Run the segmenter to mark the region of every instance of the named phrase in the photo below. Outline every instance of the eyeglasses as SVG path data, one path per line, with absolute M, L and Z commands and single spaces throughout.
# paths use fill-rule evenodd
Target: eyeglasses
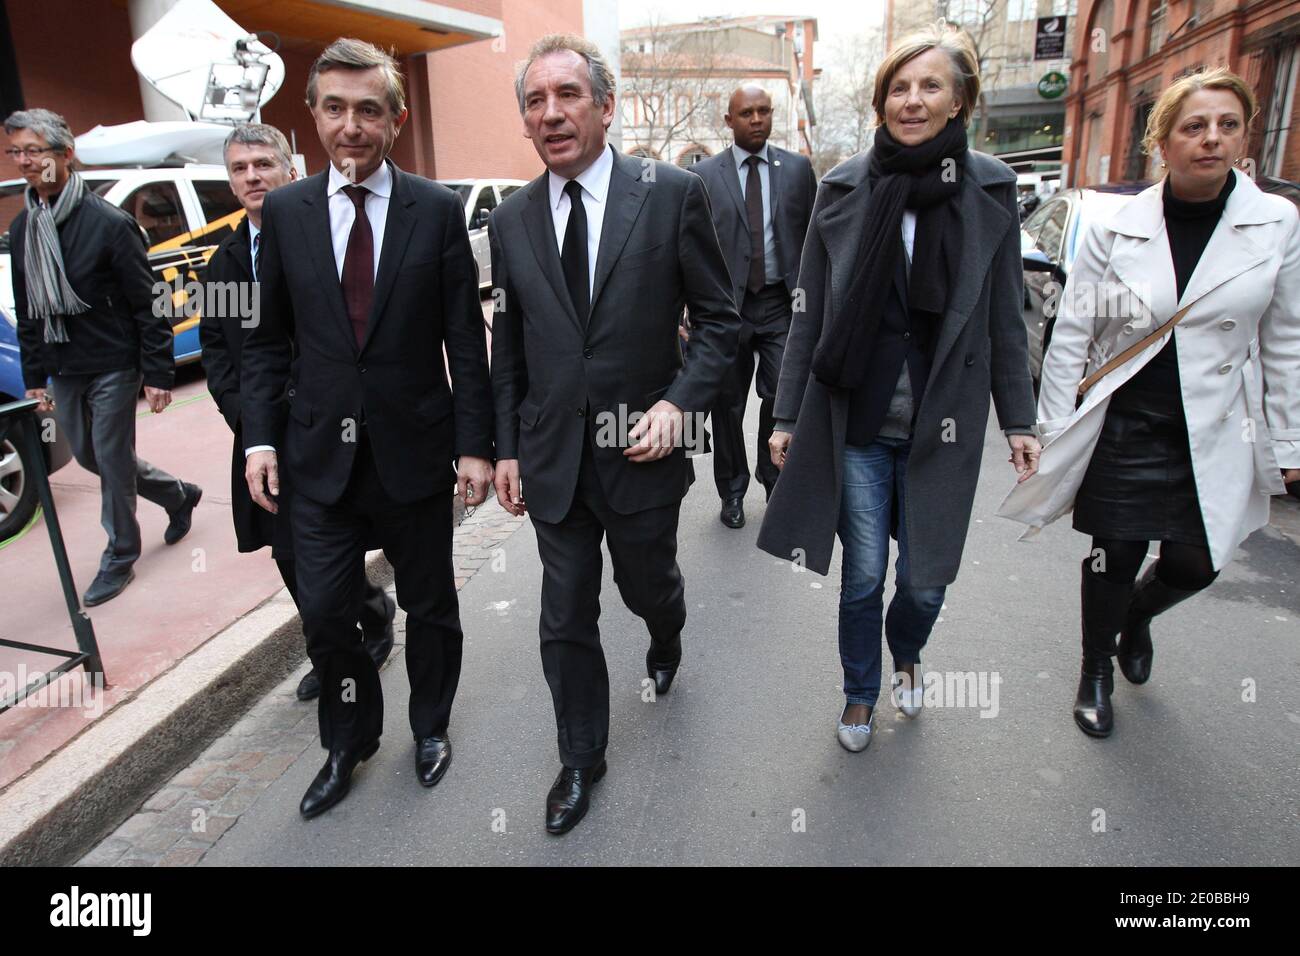
M 4 150 L 4 155 L 14 162 L 23 155 L 30 159 L 35 159 L 39 158 L 41 154 L 49 152 L 61 152 L 62 150 L 57 147 L 27 147 L 23 149 L 9 148 Z

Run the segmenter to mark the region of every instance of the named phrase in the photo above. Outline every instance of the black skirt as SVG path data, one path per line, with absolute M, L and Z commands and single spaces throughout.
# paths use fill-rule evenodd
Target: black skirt
M 1134 541 L 1169 541 L 1208 547 L 1194 476 L 1185 415 L 1179 393 L 1153 392 L 1129 388 L 1131 381 L 1112 395 L 1102 430 L 1075 502 L 1073 528 L 1095 537 Z

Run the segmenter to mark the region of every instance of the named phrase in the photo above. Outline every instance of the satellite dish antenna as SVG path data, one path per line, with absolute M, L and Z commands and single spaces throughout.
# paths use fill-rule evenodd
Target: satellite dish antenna
M 254 35 L 247 32 L 210 0 L 180 0 L 132 45 L 131 56 L 135 69 L 159 93 L 181 107 L 191 119 L 234 124 L 258 120 L 260 108 L 274 96 L 284 81 L 285 69 L 282 59 Z

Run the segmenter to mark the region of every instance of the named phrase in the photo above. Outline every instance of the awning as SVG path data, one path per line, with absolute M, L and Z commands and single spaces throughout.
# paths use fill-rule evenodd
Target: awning
M 442 49 L 488 38 L 500 34 L 503 28 L 501 19 L 460 9 L 454 6 L 414 0 L 215 0 L 218 6 L 249 31 L 271 30 L 280 35 L 287 47 L 308 46 L 318 50 L 340 36 L 352 36 L 407 55 Z M 486 6 L 499 14 L 500 4 L 476 2 L 478 9 Z

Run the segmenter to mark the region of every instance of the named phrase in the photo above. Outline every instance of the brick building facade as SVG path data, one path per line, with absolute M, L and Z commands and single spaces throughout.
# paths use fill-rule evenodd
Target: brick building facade
M 1174 80 L 1191 72 L 1222 66 L 1241 74 L 1254 88 L 1262 109 L 1252 128 L 1249 154 L 1259 174 L 1300 181 L 1300 134 L 1292 135 L 1300 115 L 1300 4 L 1293 0 L 1079 0 L 1080 29 L 1076 34 L 1066 111 L 1063 184 L 1076 186 L 1115 181 L 1153 178 L 1158 160 L 1140 153 L 1140 145 L 1149 112 L 1162 91 Z

